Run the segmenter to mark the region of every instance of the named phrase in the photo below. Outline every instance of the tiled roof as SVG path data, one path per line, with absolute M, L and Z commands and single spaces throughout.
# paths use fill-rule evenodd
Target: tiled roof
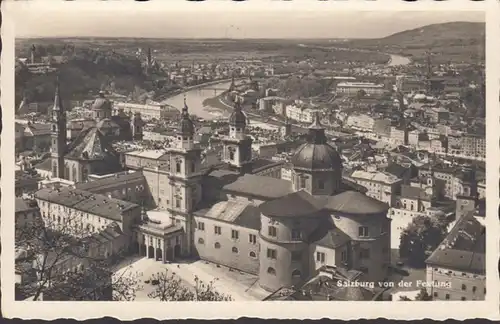
M 94 190 L 99 191 L 106 187 L 111 186 L 115 187 L 122 183 L 133 182 L 138 182 L 143 181 L 145 184 L 146 180 L 141 170 L 140 171 L 132 172 L 124 174 L 117 174 L 113 176 L 84 183 L 77 183 L 76 188 L 81 190 L 93 192 Z
M 200 216 L 215 219 L 248 228 L 256 229 L 260 229 L 260 213 L 257 207 L 250 203 L 239 202 L 235 201 L 223 201 L 217 203 L 207 210 L 201 210 L 194 213 Z
M 35 192 L 35 198 L 52 203 L 71 208 L 84 212 L 97 215 L 102 217 L 121 222 L 123 213 L 135 208 L 139 208 L 139 206 L 133 203 L 116 199 L 109 198 L 106 196 L 98 194 L 94 194 L 89 192 L 77 189 L 71 189 L 67 188 L 63 189 L 55 189 L 45 188 Z
M 115 157 L 118 155 L 108 140 L 96 127 L 90 127 L 82 131 L 69 147 L 66 154 L 66 157 L 75 159 L 90 160 L 100 160 L 105 159 L 108 157 Z
M 427 194 L 423 188 L 411 186 L 409 185 L 402 185 L 401 188 L 401 197 L 404 198 L 414 199 L 429 200 L 431 199 L 431 196 Z
M 301 191 L 291 193 L 277 199 L 265 202 L 259 206 L 261 213 L 267 216 L 274 217 L 294 217 L 307 216 L 319 213 L 321 211 L 322 207 L 321 203 L 314 197 L 305 191 L 301 190 Z
M 329 248 L 335 249 L 336 248 L 342 246 L 351 241 L 351 239 L 348 235 L 338 228 L 334 228 L 330 230 L 320 239 L 321 240 L 315 242 L 315 244 Z
M 378 172 L 372 172 L 360 170 L 355 170 L 351 175 L 352 178 L 380 182 L 390 184 L 397 182 L 401 179 L 389 173 L 377 171 Z
M 478 221 L 474 218 L 473 213 L 469 213 L 458 220 L 453 228 L 440 245 L 431 255 L 426 261 L 426 263 L 469 272 L 484 274 L 486 262 L 485 257 L 486 244 L 485 237 L 485 227 Z
M 37 209 L 38 207 L 36 203 L 36 201 L 23 199 L 18 197 L 15 201 L 15 213 L 21 213 L 26 212 Z
M 263 176 L 252 175 L 250 174 L 246 174 L 222 188 L 226 191 L 268 199 L 272 199 L 281 197 L 293 191 L 290 181 Z
M 34 123 L 32 124 L 28 124 L 27 127 L 29 127 L 34 136 L 48 135 L 51 134 L 51 125 L 49 124 Z
M 374 214 L 385 213 L 390 208 L 387 204 L 379 201 L 364 194 L 356 191 L 345 191 L 341 193 L 334 196 L 328 197 L 327 201 L 324 207 L 329 210 L 343 213 L 352 214 Z

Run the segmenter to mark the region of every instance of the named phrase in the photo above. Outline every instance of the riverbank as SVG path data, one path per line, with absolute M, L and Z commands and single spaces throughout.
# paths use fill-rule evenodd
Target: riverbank
M 208 106 L 214 109 L 218 109 L 222 111 L 223 112 L 232 112 L 232 108 L 228 105 L 223 103 L 223 97 L 226 93 L 223 93 L 211 98 L 207 98 L 202 101 L 203 107 Z

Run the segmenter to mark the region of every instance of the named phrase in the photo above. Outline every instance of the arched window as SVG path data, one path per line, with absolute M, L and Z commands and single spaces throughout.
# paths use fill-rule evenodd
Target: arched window
M 267 269 L 267 273 L 272 275 L 276 275 L 276 270 L 274 268 L 270 267 Z
M 301 272 L 297 269 L 295 269 L 292 273 L 292 278 L 296 278 L 299 277 L 300 279 L 301 275 Z
M 176 173 L 180 173 L 181 171 L 181 163 L 180 161 L 176 161 Z
M 219 242 L 216 242 L 214 246 L 216 249 L 220 249 L 221 246 Z
M 199 238 L 198 241 L 199 244 L 204 244 L 204 242 L 203 238 Z
M 233 253 L 238 253 L 238 249 L 235 247 L 233 247 L 232 250 Z
M 256 253 L 252 251 L 249 253 L 249 255 L 250 257 L 255 258 L 256 258 Z

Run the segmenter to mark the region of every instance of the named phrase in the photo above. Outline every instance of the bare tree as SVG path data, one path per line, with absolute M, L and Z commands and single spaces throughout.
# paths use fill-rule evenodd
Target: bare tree
M 185 283 L 174 273 L 169 274 L 168 270 L 165 270 L 165 272 L 157 273 L 150 278 L 151 283 L 156 285 L 154 291 L 148 294 L 148 297 L 154 299 L 158 299 L 162 301 L 229 301 L 233 300 L 230 296 L 222 294 L 216 291 L 214 287 L 214 281 L 210 281 L 208 284 L 203 282 L 197 277 L 194 278 L 194 285 L 190 286 Z
M 21 296 L 29 297 L 33 300 L 49 299 L 56 300 L 134 300 L 137 290 L 141 289 L 138 274 L 128 269 L 121 271 L 119 275 L 113 274 L 113 267 L 127 254 L 125 250 L 114 251 L 110 254 L 108 250 L 108 246 L 99 239 L 98 234 L 91 226 L 84 226 L 81 216 L 73 215 L 67 215 L 62 219 L 49 215 L 40 216 L 32 221 L 22 224 L 16 225 L 16 268 L 20 270 L 22 279 L 20 284 L 16 284 L 16 290 Z M 117 223 L 110 223 L 104 230 L 116 232 L 118 239 L 121 231 Z

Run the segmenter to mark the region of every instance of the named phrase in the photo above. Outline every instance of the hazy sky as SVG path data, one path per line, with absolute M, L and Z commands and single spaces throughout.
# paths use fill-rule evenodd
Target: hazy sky
M 302 10 L 274 10 L 260 11 L 254 7 L 250 10 L 241 10 L 233 6 L 230 10 L 216 9 L 206 7 L 196 11 L 191 7 L 143 6 L 135 6 L 118 1 L 95 3 L 91 6 L 77 6 L 78 0 L 63 6 L 36 5 L 37 2 L 26 2 L 22 5 L 10 8 L 16 24 L 16 36 L 21 37 L 60 37 L 69 36 L 129 37 L 188 38 L 221 38 L 225 37 L 244 38 L 369 38 L 383 37 L 397 32 L 429 24 L 453 21 L 474 21 L 485 22 L 484 12 L 475 11 L 418 11 L 414 12 L 374 11 L 355 12 L 351 11 L 311 10 L 306 12 Z M 161 3 L 175 3 L 170 0 Z

